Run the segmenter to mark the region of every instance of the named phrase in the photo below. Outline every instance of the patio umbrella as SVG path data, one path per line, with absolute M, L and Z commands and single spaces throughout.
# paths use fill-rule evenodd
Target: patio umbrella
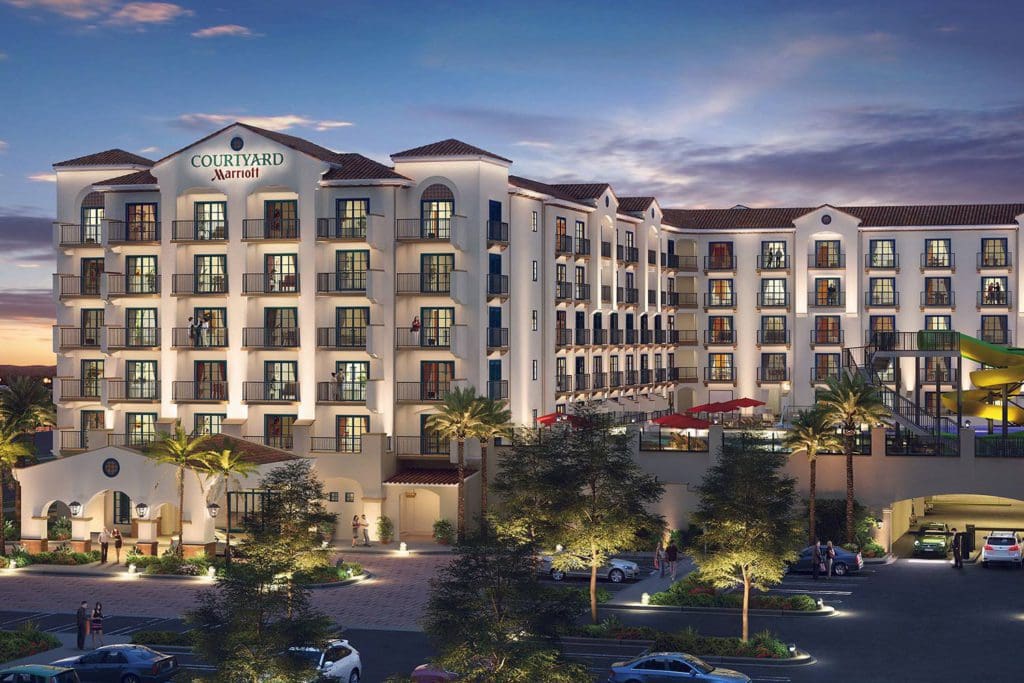
M 581 426 L 585 423 L 584 419 L 574 415 L 565 413 L 554 412 L 541 416 L 537 418 L 537 423 L 543 426 L 550 426 L 557 423 L 566 422 L 570 424 L 573 428 L 577 428 Z
M 678 429 L 705 429 L 709 427 L 710 423 L 690 416 L 677 413 L 673 413 L 652 420 L 652 422 L 662 427 Z
M 686 410 L 687 413 L 708 413 L 727 412 L 733 409 L 726 405 L 728 404 L 717 402 L 705 404 L 691 407 Z
M 728 405 L 734 406 L 736 408 L 749 408 L 762 406 L 766 405 L 765 402 L 750 398 L 744 397 L 725 402 Z

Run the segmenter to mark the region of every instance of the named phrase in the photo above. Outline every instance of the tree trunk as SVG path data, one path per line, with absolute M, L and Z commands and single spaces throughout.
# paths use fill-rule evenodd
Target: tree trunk
M 597 558 L 595 557 L 596 553 L 592 552 L 590 564 L 591 571 L 589 588 L 590 594 L 590 602 L 592 621 L 595 625 L 598 623 L 597 587 L 597 573 L 598 567 Z
M 226 564 L 230 564 L 231 558 L 231 541 L 230 526 L 231 522 L 230 507 L 230 478 L 226 479 L 225 496 L 227 505 L 226 514 L 225 534 L 226 538 L 225 547 L 225 560 Z
M 487 458 L 488 447 L 486 440 L 481 443 L 481 468 L 480 472 L 481 478 L 481 524 L 486 526 L 486 517 L 488 502 Z
M 845 436 L 847 490 L 846 495 L 846 543 L 854 543 L 854 471 L 853 448 L 853 437 L 849 435 Z
M 816 538 L 816 455 L 812 455 L 809 459 L 809 524 L 808 526 L 809 532 L 808 536 L 810 545 L 814 545 Z
M 746 573 L 744 573 L 743 582 L 742 624 L 742 635 L 741 639 L 744 643 L 748 641 L 749 635 L 749 606 L 750 584 L 750 580 Z
M 183 533 L 184 499 L 184 468 L 179 466 L 177 484 L 178 488 L 179 506 L 178 533 L 178 538 L 179 542 L 176 550 L 176 554 L 179 558 L 183 558 L 183 548 L 184 542 Z
M 465 468 L 464 447 L 464 440 L 460 439 L 457 443 L 457 474 L 458 478 L 457 491 L 457 540 L 461 543 L 465 537 L 465 509 L 464 486 L 464 472 Z
M 4 495 L 4 485 L 6 477 L 6 472 L 0 471 L 0 556 L 6 556 L 6 521 L 4 508 L 5 504 Z

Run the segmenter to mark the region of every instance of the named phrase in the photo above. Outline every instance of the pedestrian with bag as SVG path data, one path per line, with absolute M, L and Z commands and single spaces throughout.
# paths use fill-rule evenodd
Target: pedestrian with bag
M 352 542 L 351 547 L 356 547 L 360 536 L 360 529 L 361 527 L 358 515 L 354 515 L 351 523 L 352 531 Z
M 362 529 L 363 541 L 363 545 L 366 547 L 370 547 L 371 545 L 369 534 L 369 524 L 365 514 L 362 514 L 360 521 L 360 525 Z
M 812 575 L 814 580 L 818 579 L 820 573 L 825 569 L 820 541 L 816 541 L 813 547 L 812 554 Z
M 109 545 L 111 538 L 108 528 L 104 527 L 99 534 L 98 541 L 100 545 L 101 559 L 101 564 L 106 564 L 108 560 Z
M 828 540 L 825 555 L 826 571 L 825 576 L 826 580 L 830 578 L 832 574 L 832 570 L 836 555 L 836 551 L 832 541 Z
M 82 601 L 76 613 L 77 650 L 85 650 L 85 639 L 89 629 L 89 618 L 88 605 L 87 601 Z
M 664 579 L 665 573 L 665 567 L 664 554 L 663 541 L 659 540 L 654 556 L 654 569 L 660 571 L 659 577 Z
M 664 556 L 664 560 L 668 562 L 670 572 L 671 580 L 675 582 L 676 578 L 678 555 L 679 552 L 675 542 L 670 539 L 669 543 L 665 550 Z

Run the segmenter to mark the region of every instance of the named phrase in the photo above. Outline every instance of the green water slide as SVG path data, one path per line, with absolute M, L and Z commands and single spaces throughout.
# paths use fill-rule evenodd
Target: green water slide
M 1007 397 L 1019 395 L 1024 384 L 1024 350 L 989 343 L 961 333 L 949 332 L 919 331 L 918 336 L 918 348 L 922 350 L 938 350 L 954 348 L 948 344 L 955 334 L 961 357 L 992 367 L 970 373 L 971 383 L 979 389 L 964 390 L 961 395 L 962 409 L 964 414 L 984 419 L 1003 420 L 1003 407 L 1000 402 L 1005 389 Z M 1010 403 L 1007 407 L 1007 421 L 1017 424 L 1024 424 L 1024 409 Z M 943 392 L 940 399 L 947 409 L 956 412 L 958 405 L 957 392 Z

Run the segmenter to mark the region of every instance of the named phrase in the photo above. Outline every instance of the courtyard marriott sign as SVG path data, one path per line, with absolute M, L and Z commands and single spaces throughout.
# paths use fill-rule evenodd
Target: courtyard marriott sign
M 221 153 L 219 154 L 195 154 L 190 159 L 190 163 L 193 168 L 211 169 L 214 174 L 210 181 L 233 179 L 254 179 L 260 177 L 260 168 L 265 167 L 275 167 L 283 165 L 285 158 L 284 153 Z

